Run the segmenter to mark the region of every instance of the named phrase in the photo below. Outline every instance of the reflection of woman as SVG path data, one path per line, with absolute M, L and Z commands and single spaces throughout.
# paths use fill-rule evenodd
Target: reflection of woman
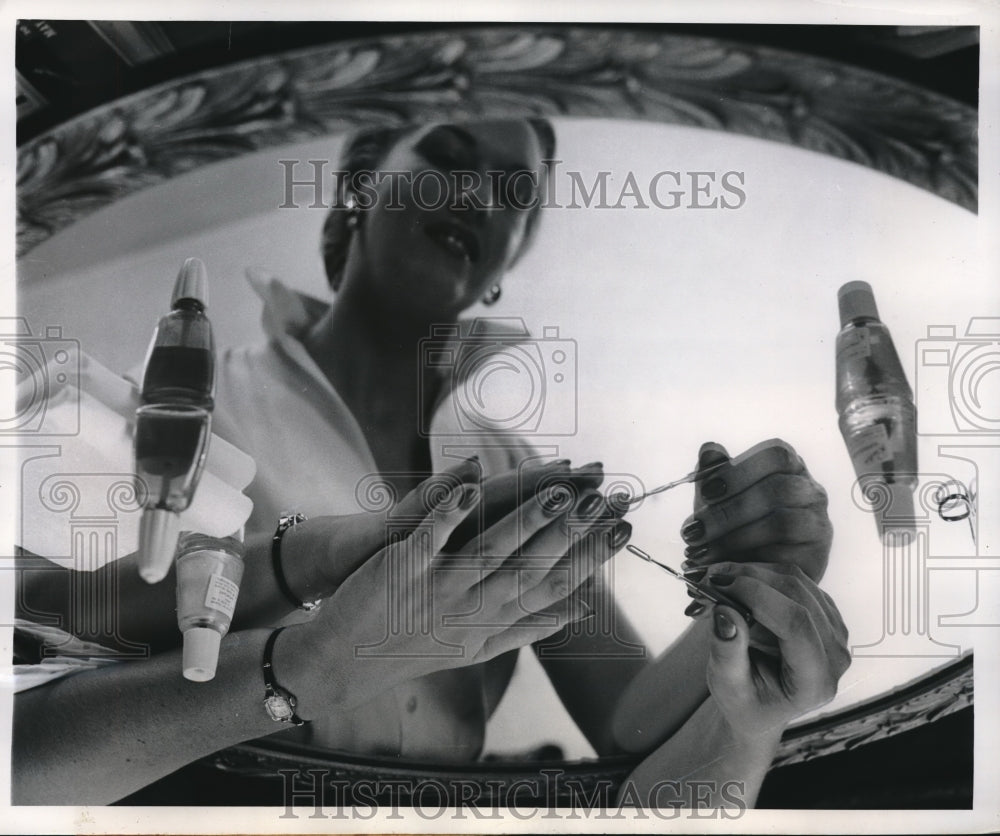
M 842 624 L 833 604 L 809 577 L 821 574 L 830 544 L 824 497 L 795 455 L 776 456 L 758 471 L 733 469 L 726 486 L 703 484 L 687 535 L 691 562 L 740 596 L 778 640 L 779 663 L 747 651 L 748 630 L 731 609 L 691 610 L 697 621 L 666 655 L 652 664 L 607 652 L 636 638 L 604 592 L 597 568 L 627 540 L 630 530 L 594 492 L 600 467 L 571 472 L 562 462 L 549 465 L 544 474 L 564 474 L 586 490 L 570 516 L 553 495 L 528 501 L 462 548 L 475 570 L 441 549 L 457 524 L 494 491 L 512 510 L 542 477 L 537 466 L 525 484 L 506 482 L 503 472 L 532 454 L 524 442 L 465 436 L 446 420 L 447 379 L 427 376 L 417 349 L 433 324 L 450 323 L 483 295 L 495 295 L 504 270 L 521 254 L 537 217 L 514 172 L 535 169 L 552 146 L 545 124 L 513 121 L 427 127 L 366 135 L 351 144 L 344 169 L 407 172 L 342 194 L 347 210 L 335 210 L 326 226 L 324 255 L 337 302 L 322 309 L 274 287 L 284 312 L 269 311 L 273 340 L 266 351 L 232 352 L 221 367 L 218 430 L 256 458 L 260 477 L 253 487 L 257 530 L 273 530 L 279 509 L 346 514 L 359 478 L 377 470 L 404 492 L 425 472 L 445 469 L 450 455 L 478 453 L 481 461 L 451 466 L 455 490 L 424 512 L 432 535 L 415 534 L 383 549 L 383 536 L 346 537 L 342 531 L 370 523 L 315 518 L 287 531 L 281 548 L 291 596 L 300 601 L 333 596 L 313 617 L 278 634 L 273 650 L 273 669 L 319 740 L 352 751 L 458 758 L 478 755 L 485 723 L 509 681 L 517 647 L 536 642 L 539 657 L 569 712 L 600 754 L 624 749 L 651 753 L 634 777 L 639 786 L 665 779 L 739 779 L 750 803 L 785 723 L 830 695 L 844 666 Z M 141 747 L 116 747 L 105 757 L 132 755 L 133 771 L 147 779 L 223 746 L 275 730 L 260 710 L 259 662 L 271 632 L 252 627 L 274 621 L 274 583 L 264 579 L 241 602 L 244 628 L 228 637 L 216 681 L 196 686 L 180 681 L 169 653 L 143 663 L 81 675 L 49 687 L 67 690 L 78 705 L 95 705 L 110 689 L 125 697 L 125 727 L 146 741 Z M 430 209 L 413 192 L 421 172 L 455 173 L 473 172 L 480 182 Z M 60 695 L 40 688 L 21 701 L 17 726 L 40 719 Z M 434 621 L 435 631 L 386 630 L 400 604 Z M 129 702 L 151 686 L 164 689 L 158 724 Z M 82 712 L 69 738 L 76 753 L 98 734 Z M 437 620 L 439 615 L 476 613 L 474 625 Z M 568 548 L 567 520 L 590 535 Z M 527 568 L 503 572 L 505 558 L 516 551 Z M 416 567 L 397 588 L 393 566 Z M 533 611 L 550 613 L 548 622 L 517 621 Z M 592 613 L 586 631 L 571 622 Z M 34 749 L 59 744 L 34 740 Z M 726 455 L 710 447 L 704 457 Z

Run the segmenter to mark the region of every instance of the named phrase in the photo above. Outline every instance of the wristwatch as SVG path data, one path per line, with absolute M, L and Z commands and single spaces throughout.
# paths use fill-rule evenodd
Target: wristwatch
M 291 590 L 284 575 L 281 560 L 281 544 L 283 536 L 288 529 L 307 520 L 306 516 L 300 513 L 284 513 L 279 517 L 279 521 L 272 539 L 272 548 L 271 552 L 273 568 L 278 587 L 287 600 L 297 608 L 309 612 L 313 612 L 321 605 L 322 599 L 306 602 L 299 599 Z
M 265 688 L 264 707 L 271 719 L 277 722 L 287 722 L 297 726 L 305 725 L 305 721 L 298 717 L 295 711 L 297 700 L 292 693 L 278 684 L 273 672 L 272 661 L 272 654 L 277 637 L 284 628 L 279 628 L 271 633 L 265 645 L 263 656 L 262 667 Z

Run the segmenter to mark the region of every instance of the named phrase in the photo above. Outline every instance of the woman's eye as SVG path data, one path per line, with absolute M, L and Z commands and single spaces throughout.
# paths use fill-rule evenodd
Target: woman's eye
M 520 171 L 507 178 L 506 196 L 509 203 L 514 209 L 530 209 L 537 198 L 537 187 L 532 178 L 526 172 Z

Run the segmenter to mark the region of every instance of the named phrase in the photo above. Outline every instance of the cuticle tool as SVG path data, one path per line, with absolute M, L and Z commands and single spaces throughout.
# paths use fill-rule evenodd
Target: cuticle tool
M 688 588 L 715 604 L 723 604 L 736 610 L 744 619 L 749 626 L 753 626 L 755 622 L 752 614 L 747 607 L 706 582 L 696 582 L 673 568 L 657 560 L 641 549 L 629 543 L 626 547 L 628 551 L 640 558 L 661 568 L 671 575 L 686 584 Z

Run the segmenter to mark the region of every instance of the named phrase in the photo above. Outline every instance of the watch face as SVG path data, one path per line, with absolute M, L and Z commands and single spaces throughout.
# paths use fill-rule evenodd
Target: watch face
M 264 701 L 265 708 L 271 718 L 276 721 L 289 721 L 293 716 L 293 707 L 287 697 L 279 694 L 266 697 Z

